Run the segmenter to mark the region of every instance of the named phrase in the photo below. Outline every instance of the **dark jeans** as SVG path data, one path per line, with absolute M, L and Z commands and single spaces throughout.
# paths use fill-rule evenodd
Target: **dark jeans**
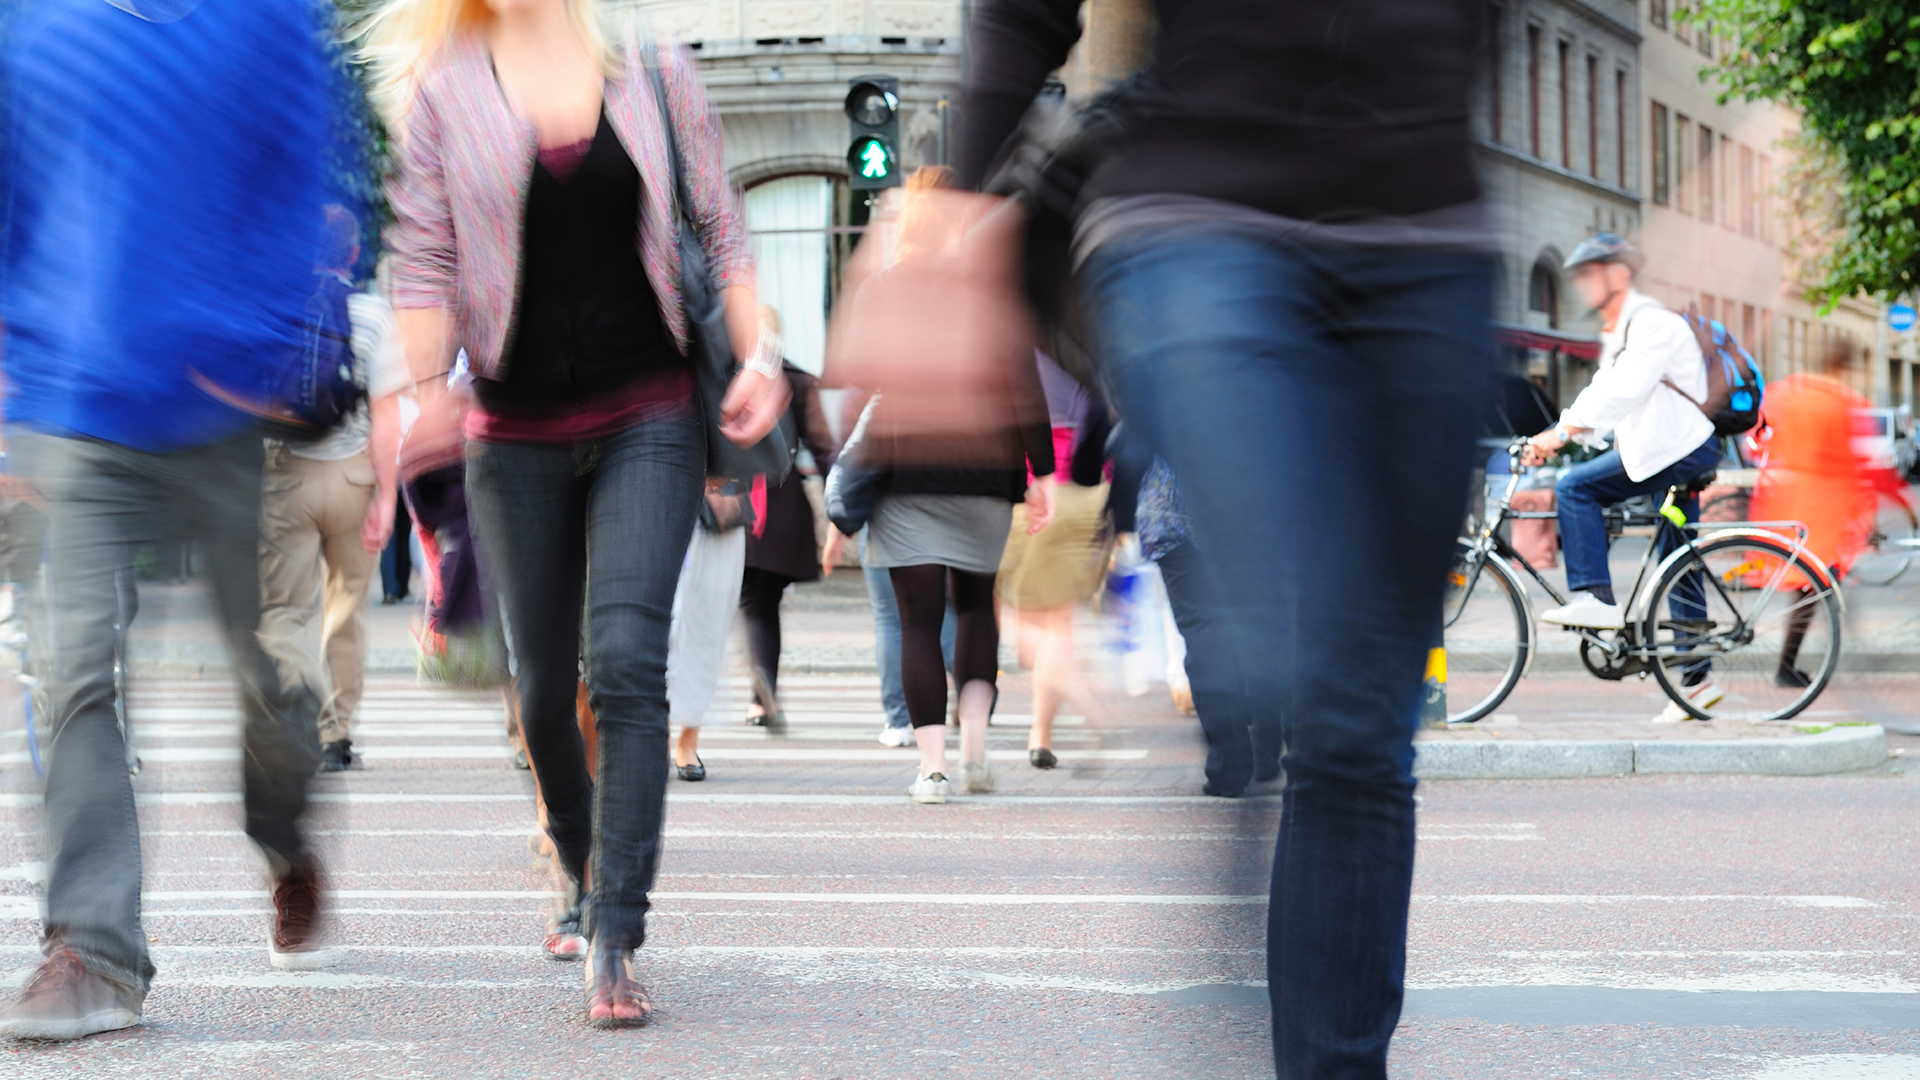
M 245 828 L 278 875 L 310 858 L 299 824 L 306 802 L 308 780 L 318 763 L 318 697 L 303 684 L 283 687 L 255 637 L 260 615 L 259 526 L 264 453 L 260 435 L 250 432 L 208 445 L 158 455 L 95 440 L 15 437 L 15 451 L 30 443 L 32 462 L 20 461 L 20 475 L 43 477 L 52 500 L 51 553 L 56 679 L 46 793 L 48 883 L 46 951 L 75 950 L 89 970 L 143 990 L 154 973 L 140 924 L 141 848 L 124 740 L 115 712 L 114 659 L 117 582 L 132 582 L 134 548 L 158 540 L 162 515 L 185 525 L 198 550 L 223 628 L 241 698 Z
M 411 549 L 412 535 L 412 520 L 403 494 L 395 494 L 396 508 L 393 535 L 380 557 L 380 569 L 384 598 L 406 599 L 410 593 L 409 585 L 412 569 Z
M 1663 496 L 1669 487 L 1686 482 L 1714 468 L 1721 456 L 1720 438 L 1715 435 L 1679 461 L 1641 481 L 1629 479 L 1617 449 L 1611 449 L 1588 461 L 1568 468 L 1558 476 L 1555 494 L 1559 530 L 1566 561 L 1567 583 L 1570 591 L 1611 585 L 1608 558 L 1609 543 L 1602 509 L 1643 493 Z M 1678 505 L 1692 522 L 1698 515 L 1698 496 L 1690 496 Z M 1617 597 L 1621 603 L 1631 602 L 1631 597 Z M 1661 529 L 1663 539 L 1672 535 Z M 1672 548 L 1670 540 L 1662 548 Z
M 704 483 L 704 435 L 696 418 L 640 424 L 611 436 L 574 444 L 470 443 L 467 454 L 467 484 L 481 555 L 498 590 L 512 633 L 521 721 L 548 815 L 548 828 L 566 870 L 578 884 L 592 855 L 590 934 L 619 948 L 640 946 L 655 873 L 670 757 L 666 667 L 672 603 Z M 575 714 L 576 684 L 582 655 L 598 734 L 597 777 L 589 777 Z
M 752 664 L 765 678 L 768 688 L 777 694 L 780 655 L 782 650 L 780 607 L 786 587 L 795 579 L 777 572 L 748 567 L 744 570 L 739 605 L 740 614 L 744 624 Z
M 1263 765 L 1274 770 L 1281 753 L 1278 716 L 1256 716 L 1256 704 L 1249 697 L 1234 656 L 1234 627 L 1223 621 L 1224 609 L 1211 592 L 1211 579 L 1204 572 L 1205 560 L 1192 543 L 1185 543 L 1166 552 L 1158 562 L 1176 625 L 1187 646 L 1185 665 L 1196 712 L 1209 746 L 1205 771 L 1210 787 L 1222 794 L 1241 794 Z
M 1124 413 L 1177 474 L 1220 620 L 1235 629 L 1233 647 L 1251 702 L 1288 702 L 1280 715 L 1287 779 L 1271 884 L 1268 960 L 1277 1071 L 1286 1080 L 1379 1080 L 1403 998 L 1406 929 L 1415 840 L 1412 763 L 1427 646 L 1465 500 L 1490 369 L 1488 265 L 1470 254 L 1363 248 L 1310 249 L 1273 237 L 1220 226 L 1137 233 L 1099 249 L 1084 269 L 1103 349 Z

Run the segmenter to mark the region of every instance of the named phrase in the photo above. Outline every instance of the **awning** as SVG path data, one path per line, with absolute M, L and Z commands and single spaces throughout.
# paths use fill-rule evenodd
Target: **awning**
M 1552 352 L 1556 351 L 1567 355 L 1596 361 L 1600 354 L 1600 342 L 1597 338 L 1565 333 L 1558 331 L 1510 323 L 1494 322 L 1493 326 L 1495 339 L 1499 344 Z

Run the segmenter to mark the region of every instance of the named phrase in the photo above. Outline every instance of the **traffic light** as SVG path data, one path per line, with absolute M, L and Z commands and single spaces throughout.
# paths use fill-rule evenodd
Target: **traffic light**
M 897 186 L 901 183 L 896 148 L 899 140 L 898 101 L 899 79 L 888 76 L 873 76 L 853 80 L 844 106 L 851 128 L 851 141 L 847 156 L 850 184 L 853 190 L 875 190 Z

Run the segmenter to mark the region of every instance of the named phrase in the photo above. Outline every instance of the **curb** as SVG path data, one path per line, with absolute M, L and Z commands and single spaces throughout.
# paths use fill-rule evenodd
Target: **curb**
M 1876 724 L 1832 729 L 1817 734 L 1774 739 L 1660 741 L 1656 740 L 1542 740 L 1538 741 L 1474 740 L 1416 741 L 1415 777 L 1426 780 L 1499 779 L 1554 779 L 1673 774 L 1822 775 L 1874 767 L 1887 759 L 1885 730 Z

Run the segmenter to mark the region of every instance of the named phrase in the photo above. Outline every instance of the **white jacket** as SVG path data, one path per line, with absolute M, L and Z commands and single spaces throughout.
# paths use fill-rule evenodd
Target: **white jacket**
M 1627 476 L 1636 482 L 1648 478 L 1688 455 L 1713 436 L 1713 425 L 1697 406 L 1661 382 L 1667 378 L 1696 401 L 1704 401 L 1708 387 L 1702 351 L 1687 321 L 1652 298 L 1637 292 L 1630 292 L 1612 331 L 1603 333 L 1600 366 L 1592 382 L 1561 415 L 1561 426 L 1592 429 L 1578 440 L 1597 449 L 1605 446 L 1609 433 L 1617 443 Z

